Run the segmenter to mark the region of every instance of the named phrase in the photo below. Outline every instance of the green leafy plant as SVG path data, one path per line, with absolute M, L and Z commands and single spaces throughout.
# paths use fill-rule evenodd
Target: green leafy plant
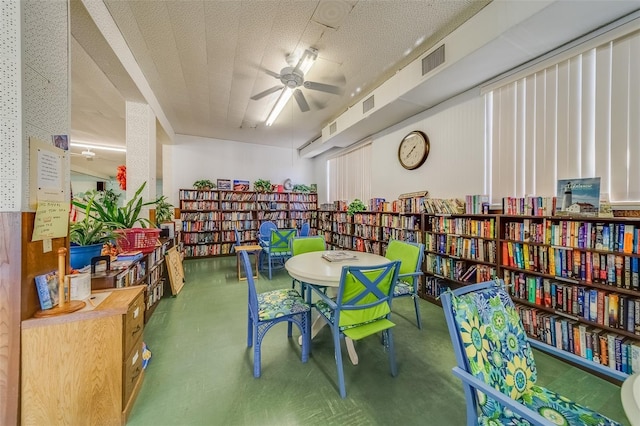
M 163 195 L 163 196 L 159 197 L 155 202 L 155 214 L 156 224 L 158 224 L 171 221 L 173 216 L 174 206 L 167 202 L 167 197 Z
M 293 186 L 293 190 L 294 192 L 307 193 L 311 192 L 311 187 L 303 184 L 296 184 Z
M 77 200 L 73 200 L 73 204 L 77 207 L 83 210 L 88 211 L 91 218 L 100 221 L 113 228 L 132 228 L 139 224 L 142 228 L 153 225 L 148 219 L 139 217 L 142 207 L 155 204 L 155 201 L 143 202 L 141 194 L 146 185 L 145 181 L 135 193 L 134 197 L 123 206 L 117 206 L 117 198 L 103 195 L 98 198 L 94 193 L 89 195 L 90 199 Z
M 91 216 L 92 209 L 94 205 L 97 193 L 93 193 L 90 197 L 83 212 L 83 219 L 70 223 L 70 233 L 69 231 L 70 242 L 82 246 L 97 244 L 103 244 L 117 239 L 119 236 L 115 233 L 113 224 L 106 223 Z
M 347 211 L 347 215 L 352 216 L 357 212 L 361 212 L 366 210 L 366 207 L 364 203 L 359 199 L 354 199 L 349 205 Z
M 202 179 L 204 180 L 198 180 L 193 183 L 193 187 L 196 189 L 201 190 L 216 189 L 217 185 L 210 180 L 206 179 Z
M 273 186 L 269 180 L 257 179 L 259 180 L 254 181 L 253 186 L 255 191 L 260 192 L 267 192 L 272 191 Z

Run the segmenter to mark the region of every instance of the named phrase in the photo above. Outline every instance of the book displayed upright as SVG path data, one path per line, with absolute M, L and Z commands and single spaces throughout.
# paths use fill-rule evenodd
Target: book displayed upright
M 38 275 L 35 278 L 35 282 L 42 311 L 43 310 L 51 309 L 59 303 L 58 271 L 53 271 L 46 274 Z

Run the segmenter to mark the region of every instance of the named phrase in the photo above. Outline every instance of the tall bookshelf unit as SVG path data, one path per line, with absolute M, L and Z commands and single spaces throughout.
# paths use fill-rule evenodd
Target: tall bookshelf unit
M 623 218 L 505 215 L 437 215 L 425 214 L 425 286 L 420 296 L 436 304 L 438 295 L 447 287 L 455 287 L 500 277 L 505 280 L 533 346 L 615 380 L 622 381 L 631 373 L 640 371 L 633 369 L 633 360 L 640 358 L 640 220 Z
M 251 244 L 257 242 L 257 234 L 260 224 L 265 221 L 274 221 L 279 228 L 299 227 L 305 222 L 309 222 L 313 234 L 317 228 L 317 194 L 290 193 L 286 192 L 261 192 L 182 189 L 179 192 L 180 204 L 180 217 L 182 221 L 181 241 L 185 258 L 225 255 L 229 254 L 236 240 L 234 230 L 239 229 L 241 243 Z

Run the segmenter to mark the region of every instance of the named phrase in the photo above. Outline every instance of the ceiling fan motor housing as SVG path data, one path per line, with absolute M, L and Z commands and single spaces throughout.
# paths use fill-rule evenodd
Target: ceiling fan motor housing
M 294 67 L 286 67 L 281 70 L 280 76 L 280 80 L 285 86 L 293 89 L 299 87 L 303 84 L 304 80 L 304 75 L 300 71 L 296 71 Z

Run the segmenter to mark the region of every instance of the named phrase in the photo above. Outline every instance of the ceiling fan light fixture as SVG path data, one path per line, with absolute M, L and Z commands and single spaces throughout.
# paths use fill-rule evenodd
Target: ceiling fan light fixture
M 274 106 L 266 120 L 266 126 L 271 126 L 275 121 L 291 97 L 294 89 L 302 84 L 303 80 L 301 77 L 299 82 L 293 80 L 291 85 L 284 82 L 285 86 Z M 309 71 L 317 59 L 317 49 L 309 48 L 305 50 L 296 67 L 303 75 Z M 291 73 L 295 75 L 295 70 Z
M 266 122 L 266 126 L 271 126 L 275 121 L 287 103 L 290 99 L 293 93 L 293 89 L 289 87 L 285 87 L 281 93 L 272 110 L 267 118 Z
M 71 141 L 70 146 L 75 147 L 90 149 L 96 149 L 109 151 L 120 152 L 126 152 L 126 148 L 124 147 L 120 147 L 101 145 L 96 145 L 84 143 L 76 142 Z

